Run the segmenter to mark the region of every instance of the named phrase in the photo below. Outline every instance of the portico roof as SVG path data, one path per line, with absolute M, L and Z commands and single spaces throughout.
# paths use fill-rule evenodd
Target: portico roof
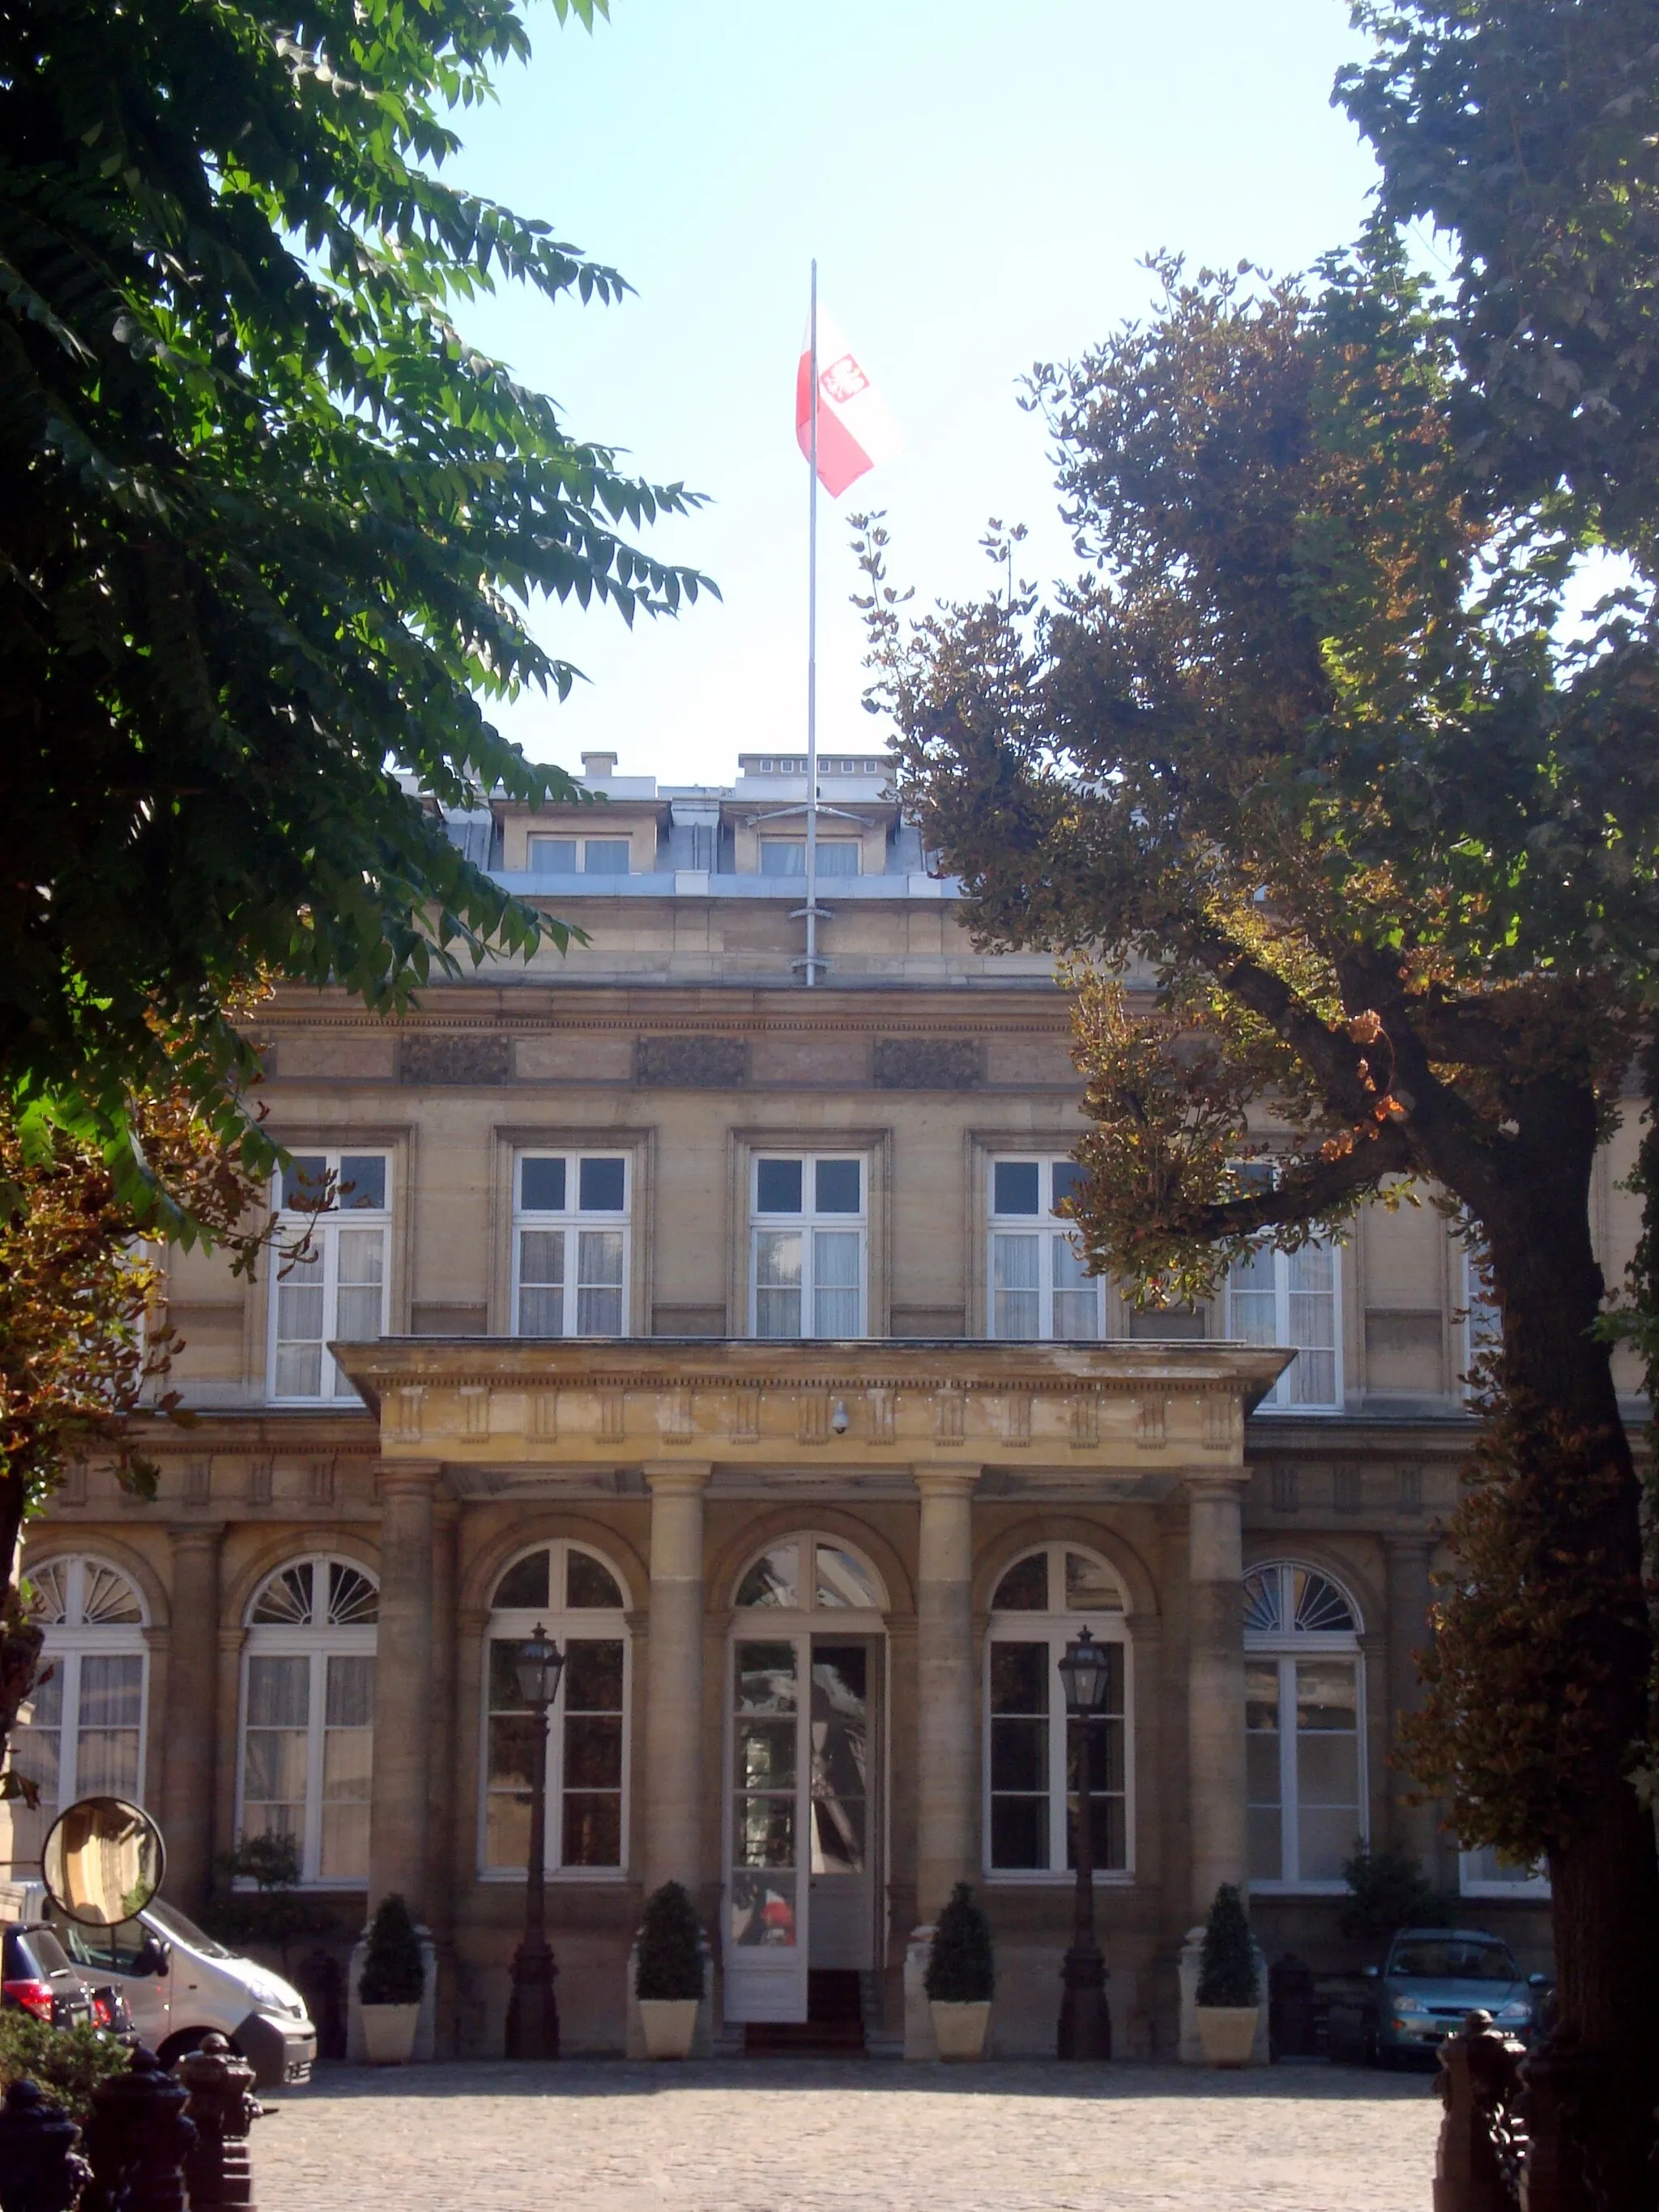
M 1293 1356 L 1278 1348 L 1207 1342 L 1054 1344 L 879 1339 L 846 1341 L 652 1338 L 610 1340 L 416 1337 L 333 1345 L 333 1353 L 380 1424 L 382 1461 L 443 1464 L 459 1495 L 494 1495 L 594 1486 L 614 1492 L 672 1464 L 706 1466 L 716 1488 L 738 1492 L 806 1488 L 914 1494 L 916 1466 L 975 1468 L 986 1492 L 1157 1498 L 1182 1478 L 1243 1476 L 1244 1421 Z

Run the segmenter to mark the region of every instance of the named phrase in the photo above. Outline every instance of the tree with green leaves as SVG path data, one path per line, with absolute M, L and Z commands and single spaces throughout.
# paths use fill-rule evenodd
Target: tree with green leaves
M 514 0 L 323 0 L 297 24 L 231 0 L 20 0 L 0 11 L 0 789 L 10 854 L 0 895 L 0 1318 L 15 1326 L 0 1367 L 0 1739 L 32 1673 L 33 1644 L 9 1582 L 18 1525 L 56 1480 L 66 1449 L 109 1438 L 157 1352 L 137 1349 L 146 1271 L 131 1264 L 134 1238 L 200 1237 L 257 1249 L 246 1205 L 273 1158 L 245 1097 L 257 1068 L 242 1018 L 268 978 L 336 985 L 394 1007 L 432 973 L 568 939 L 567 928 L 507 895 L 447 833 L 439 806 L 581 795 L 562 769 L 530 763 L 489 722 L 489 707 L 532 686 L 564 696 L 577 672 L 531 633 L 533 602 L 671 615 L 702 586 L 696 572 L 651 558 L 633 538 L 694 496 L 630 477 L 459 328 L 467 304 L 500 283 L 523 283 L 552 302 L 614 301 L 623 280 L 529 220 L 441 176 L 459 141 L 447 117 L 488 103 L 495 70 L 528 52 Z M 590 27 L 605 0 L 552 0 Z
M 1073 1206 L 1091 1262 L 1150 1299 L 1201 1299 L 1263 1239 L 1292 1253 L 1374 1200 L 1442 1204 L 1477 1245 L 1504 1316 L 1495 1407 L 1455 1531 L 1467 1568 L 1443 1597 L 1427 1719 L 1413 1741 L 1419 1777 L 1450 1795 L 1462 1838 L 1551 1863 L 1563 2018 L 1607 2068 L 1595 2124 L 1618 2203 L 1646 2203 L 1645 2136 L 1659 2053 L 1649 1996 L 1659 1963 L 1659 1863 L 1630 1769 L 1650 1727 L 1640 1493 L 1597 1321 L 1606 1297 L 1587 1203 L 1594 1161 L 1647 1024 L 1631 919 L 1659 880 L 1659 823 L 1629 686 L 1653 653 L 1631 615 L 1576 660 L 1554 642 L 1576 540 L 1556 516 L 1498 514 L 1471 493 L 1455 418 L 1459 363 L 1434 301 L 1381 231 L 1309 285 L 1159 265 L 1164 292 L 1153 317 L 1033 384 L 1057 447 L 1066 513 L 1089 568 L 1045 607 L 1030 589 L 941 609 L 906 632 L 887 599 L 882 549 L 864 532 L 878 705 L 896 720 L 906 794 L 946 866 L 966 879 L 982 943 L 1048 948 L 1073 961 L 1088 1181 Z
M 323 0 L 292 26 L 239 0 L 20 0 L 0 15 L 0 789 L 13 858 L 0 889 L 0 1078 L 20 1115 L 54 1117 L 102 1145 L 132 1199 L 172 1220 L 171 1199 L 128 1141 L 130 1097 L 184 1081 L 232 1142 L 248 1138 L 239 1097 L 253 1066 L 227 998 L 264 975 L 336 985 L 392 1006 L 430 973 L 568 934 L 507 895 L 449 839 L 433 805 L 578 795 L 563 771 L 531 763 L 491 726 L 488 707 L 532 685 L 565 695 L 576 672 L 527 626 L 533 599 L 669 614 L 701 587 L 696 573 L 652 558 L 625 534 L 694 503 L 681 486 L 645 483 L 566 428 L 555 404 L 468 343 L 456 320 L 480 293 L 509 281 L 557 302 L 615 300 L 623 279 L 529 220 L 442 177 L 459 143 L 447 115 L 487 103 L 494 70 L 528 52 L 514 0 Z M 552 0 L 590 25 L 605 0 Z

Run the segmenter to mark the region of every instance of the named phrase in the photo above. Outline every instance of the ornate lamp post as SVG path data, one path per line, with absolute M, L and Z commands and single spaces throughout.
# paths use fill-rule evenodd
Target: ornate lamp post
M 506 2023 L 505 2055 L 508 2059 L 550 2060 L 559 2057 L 559 2026 L 554 1985 L 556 1969 L 546 1936 L 544 1869 L 549 1717 L 564 1665 L 564 1656 L 538 1622 L 531 1638 L 520 1647 L 515 1664 L 520 1695 L 533 1714 L 532 1788 L 525 1932 L 513 1960 L 511 1993 Z
M 1074 1930 L 1062 1967 L 1063 1994 L 1058 2027 L 1057 2055 L 1061 2060 L 1108 2060 L 1111 2055 L 1110 2019 L 1105 1993 L 1106 1968 L 1095 1929 L 1091 1808 L 1091 1741 L 1094 1722 L 1103 1713 L 1110 1685 L 1109 1655 L 1085 1626 L 1057 1663 L 1062 1682 L 1067 1720 L 1076 1725 L 1078 1804 Z

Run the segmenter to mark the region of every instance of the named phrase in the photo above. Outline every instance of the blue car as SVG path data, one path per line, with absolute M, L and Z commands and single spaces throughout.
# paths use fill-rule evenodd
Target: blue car
M 1500 2031 L 1527 2043 L 1531 2039 L 1547 1977 L 1523 1975 L 1507 1942 L 1480 1930 L 1407 1928 L 1395 1934 L 1383 1965 L 1365 1969 L 1363 1977 L 1329 2002 L 1327 2047 L 1329 2057 L 1385 2066 L 1396 2065 L 1410 2055 L 1432 2056 L 1448 2035 L 1461 2029 L 1468 2013 L 1478 2009 L 1490 2013 Z

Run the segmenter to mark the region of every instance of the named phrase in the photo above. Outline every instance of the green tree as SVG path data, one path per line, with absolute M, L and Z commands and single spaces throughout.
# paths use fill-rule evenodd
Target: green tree
M 1628 1769 L 1647 1729 L 1648 1648 L 1638 1491 L 1597 1321 L 1605 1294 L 1588 1220 L 1591 1166 L 1645 1023 L 1637 973 L 1602 925 L 1651 905 L 1656 829 L 1628 720 L 1608 709 L 1604 654 L 1568 665 L 1552 642 L 1568 559 L 1555 517 L 1528 531 L 1470 498 L 1454 423 L 1455 352 L 1422 291 L 1381 235 L 1312 288 L 1234 276 L 1190 280 L 1167 262 L 1161 308 L 1066 370 L 1040 370 L 1034 387 L 1058 447 L 1066 513 L 1091 569 L 1046 608 L 1028 590 L 943 610 L 902 635 L 887 609 L 880 546 L 864 533 L 878 704 L 896 715 L 908 797 L 947 866 L 967 879 L 982 942 L 1049 947 L 1078 961 L 1077 1050 L 1091 1126 L 1078 1150 L 1091 1175 L 1074 1207 L 1092 1261 L 1152 1297 L 1200 1297 L 1261 1238 L 1292 1251 L 1378 1196 L 1395 1204 L 1427 1194 L 1460 1217 L 1487 1261 L 1504 1320 L 1498 1409 L 1458 1522 L 1467 1570 L 1443 1600 L 1429 1724 L 1415 1739 L 1419 1775 L 1450 1792 L 1464 1840 L 1551 1860 L 1563 2016 L 1611 2068 L 1599 2137 L 1625 2203 L 1650 2186 L 1633 2118 L 1651 2106 L 1656 2043 L 1647 1994 L 1659 1965 L 1659 1866 Z
M 244 980 L 264 974 L 342 985 L 377 1004 L 394 1002 L 432 970 L 568 934 L 507 896 L 448 838 L 431 802 L 575 795 L 562 770 L 532 765 L 491 726 L 483 706 L 533 684 L 564 695 L 576 672 L 535 642 L 526 619 L 533 599 L 669 613 L 700 588 L 696 573 L 650 558 L 624 535 L 693 501 L 621 472 L 611 452 L 571 436 L 554 404 L 466 342 L 454 318 L 501 280 L 526 284 L 551 301 L 615 299 L 623 280 L 531 221 L 441 178 L 459 142 L 445 115 L 488 102 L 494 69 L 528 52 L 513 0 L 324 0 L 291 23 L 238 0 L 20 0 L 0 14 L 0 792 L 12 853 L 0 890 L 0 1076 L 20 1106 L 65 1115 L 143 1195 L 143 1158 L 124 1142 L 130 1093 L 183 1081 L 234 1137 L 250 1057 L 225 1005 Z M 589 24 L 605 0 L 553 0 Z

